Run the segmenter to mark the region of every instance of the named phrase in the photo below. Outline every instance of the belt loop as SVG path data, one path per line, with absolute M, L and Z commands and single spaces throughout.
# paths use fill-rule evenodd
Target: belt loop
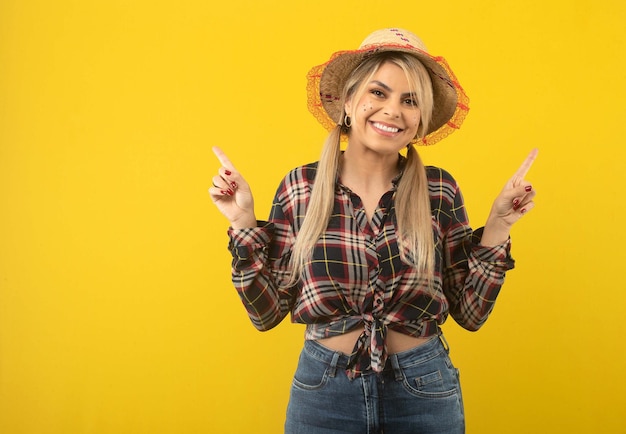
M 397 381 L 402 381 L 403 377 L 402 370 L 399 364 L 397 355 L 395 354 L 391 354 L 393 355 L 389 355 L 387 362 L 391 362 L 396 382 Z
M 449 354 L 449 346 L 442 332 L 440 331 L 438 336 L 440 341 L 442 344 L 447 354 L 448 352 Z
M 329 368 L 329 375 L 332 379 L 333 378 L 335 377 L 338 363 L 340 357 L 340 353 L 336 351 L 333 354 L 332 360 L 331 360 Z

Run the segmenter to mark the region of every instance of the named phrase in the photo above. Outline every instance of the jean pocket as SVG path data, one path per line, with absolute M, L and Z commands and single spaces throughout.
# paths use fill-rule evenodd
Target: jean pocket
M 428 398 L 445 398 L 460 393 L 460 390 L 457 371 L 452 365 L 446 356 L 441 356 L 421 365 L 413 366 L 403 370 L 403 384 L 405 389 L 410 393 L 417 396 Z
M 328 377 L 329 365 L 307 354 L 306 350 L 303 350 L 300 356 L 297 368 L 293 380 L 293 386 L 300 389 L 307 390 L 316 390 L 321 388 L 326 384 Z

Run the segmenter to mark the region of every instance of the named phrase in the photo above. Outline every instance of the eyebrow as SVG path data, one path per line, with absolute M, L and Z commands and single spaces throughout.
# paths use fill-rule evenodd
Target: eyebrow
M 389 86 L 384 83 L 377 80 L 373 80 L 369 83 L 377 85 L 385 89 L 386 91 L 391 92 L 392 90 Z M 402 97 L 410 97 L 415 98 L 416 96 L 416 94 L 414 93 L 409 92 L 402 94 Z

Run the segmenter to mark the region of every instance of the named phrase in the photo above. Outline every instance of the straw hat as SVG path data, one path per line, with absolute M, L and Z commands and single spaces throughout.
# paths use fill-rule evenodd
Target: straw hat
M 430 75 L 433 87 L 434 104 L 432 118 L 426 136 L 415 141 L 419 145 L 431 145 L 444 138 L 460 127 L 469 109 L 469 100 L 444 58 L 430 55 L 422 41 L 411 32 L 396 27 L 373 32 L 365 39 L 357 50 L 341 51 L 334 53 L 326 63 L 313 67 L 307 75 L 308 108 L 320 123 L 329 131 L 342 122 L 343 107 L 340 100 L 343 87 L 348 76 L 364 59 L 376 53 L 391 51 L 409 53 L 418 58 L 426 68 Z

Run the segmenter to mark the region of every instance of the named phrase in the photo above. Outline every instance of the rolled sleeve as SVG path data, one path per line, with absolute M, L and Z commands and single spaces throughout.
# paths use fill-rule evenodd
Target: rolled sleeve
M 262 256 L 266 256 L 267 247 L 272 239 L 274 232 L 274 224 L 264 221 L 257 221 L 257 227 L 251 228 L 237 229 L 229 228 L 228 232 L 229 240 L 228 248 L 233 256 L 233 268 L 240 269 L 245 266 L 249 266 L 251 261 Z
M 511 255 L 511 241 L 510 236 L 504 243 L 494 246 L 484 246 L 480 244 L 484 228 L 480 228 L 472 232 L 471 240 L 473 245 L 472 252 L 472 256 L 478 261 L 489 264 L 505 272 L 514 268 L 515 262 Z

